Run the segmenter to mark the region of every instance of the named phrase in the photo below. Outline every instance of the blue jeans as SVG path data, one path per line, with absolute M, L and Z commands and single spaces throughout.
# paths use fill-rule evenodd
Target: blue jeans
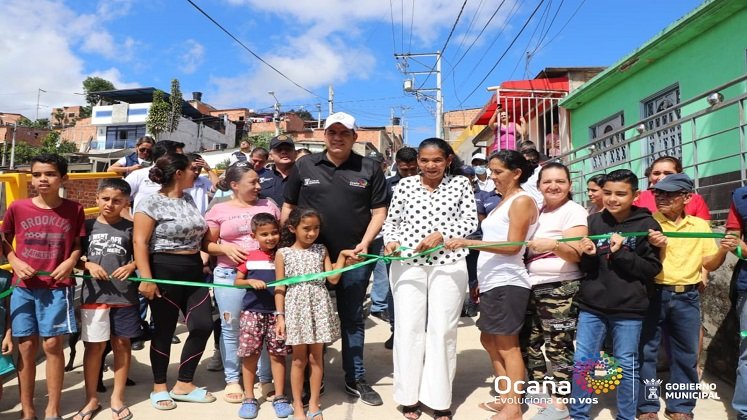
M 659 412 L 660 408 L 659 398 L 648 398 L 643 380 L 656 380 L 657 357 L 662 335 L 662 328 L 668 332 L 670 348 L 669 362 L 670 366 L 670 377 L 668 382 L 674 384 L 695 384 L 699 383 L 697 369 L 699 333 L 701 325 L 700 310 L 700 295 L 697 289 L 682 293 L 678 293 L 658 288 L 650 302 L 648 313 L 643 323 L 640 342 L 640 358 L 638 408 L 639 413 Z M 694 398 L 674 398 L 665 400 L 668 411 L 680 413 L 692 413 L 696 403 Z M 683 392 L 674 392 L 675 396 L 679 396 Z
M 578 366 L 585 359 L 600 359 L 600 353 L 607 329 L 611 332 L 613 339 L 613 355 L 621 368 L 623 377 L 616 389 L 618 411 L 616 419 L 625 420 L 634 419 L 636 415 L 636 407 L 638 380 L 636 375 L 638 344 L 643 320 L 601 315 L 581 310 L 579 315 L 577 327 L 576 348 L 573 365 Z M 578 403 L 579 399 L 594 396 L 576 384 L 575 375 L 572 384 L 572 391 L 573 403 L 569 406 L 571 418 L 575 420 L 582 419 L 589 419 L 590 404 Z
M 351 382 L 363 379 L 365 375 L 363 356 L 365 330 L 363 312 L 363 306 L 370 277 L 373 269 L 372 263 L 343 273 L 339 282 L 336 287 L 336 301 L 341 324 L 342 350 L 343 370 L 344 368 L 346 382 Z
M 371 312 L 383 312 L 388 310 L 388 304 L 387 297 L 390 292 L 388 271 L 385 263 L 383 260 L 379 260 L 374 266 L 373 273 L 373 283 L 370 296 L 371 300 Z M 378 238 L 371 244 L 371 251 L 375 254 L 383 255 L 383 238 Z
M 218 311 L 221 321 L 221 331 L 220 346 L 221 356 L 224 368 L 225 383 L 238 383 L 241 371 L 241 361 L 238 355 L 239 339 L 240 333 L 239 322 L 243 298 L 246 292 L 245 290 L 232 288 L 216 287 L 214 291 L 215 299 L 218 306 Z M 215 267 L 214 272 L 213 284 L 228 284 L 233 285 L 236 275 L 235 268 Z
M 747 337 L 741 336 L 740 340 L 739 357 L 737 364 L 737 375 L 732 406 L 737 412 L 737 418 L 740 420 L 747 420 Z M 737 308 L 737 315 L 739 319 L 740 331 L 747 331 L 747 291 L 742 291 L 738 293 Z

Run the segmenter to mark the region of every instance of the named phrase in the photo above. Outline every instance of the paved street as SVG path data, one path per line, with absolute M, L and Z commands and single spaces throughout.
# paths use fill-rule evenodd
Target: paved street
M 389 336 L 388 325 L 377 319 L 371 318 L 367 321 L 366 354 L 366 363 L 369 381 L 384 399 L 384 406 L 372 407 L 358 402 L 344 393 L 339 341 L 329 348 L 327 353 L 326 394 L 322 397 L 326 420 L 373 420 L 402 418 L 392 398 L 392 375 L 391 352 L 384 348 L 383 343 Z M 134 352 L 134 362 L 130 377 L 137 382 L 136 386 L 127 389 L 127 399 L 136 418 L 165 420 L 172 419 L 237 418 L 238 406 L 226 403 L 220 398 L 223 392 L 222 372 L 210 372 L 205 369 L 208 357 L 212 352 L 212 338 L 208 350 L 199 368 L 195 382 L 215 393 L 219 400 L 211 404 L 198 404 L 180 403 L 176 410 L 158 412 L 150 406 L 148 401 L 150 374 L 147 349 Z M 474 319 L 463 318 L 459 330 L 459 349 L 458 370 L 455 378 L 453 408 L 457 420 L 484 419 L 489 414 L 477 407 L 480 402 L 491 398 L 488 393 L 492 385 L 490 368 L 487 356 L 480 345 L 478 331 L 474 324 Z M 66 374 L 62 408 L 64 418 L 71 418 L 83 404 L 82 343 L 79 343 L 75 370 Z M 695 411 L 698 419 L 721 420 L 734 417 L 729 404 L 733 389 L 722 382 L 716 382 L 716 389 L 721 401 L 708 399 L 699 401 Z M 20 418 L 20 405 L 16 405 L 18 392 L 17 382 L 14 378 L 6 385 L 3 399 L 0 403 L 0 420 Z M 601 398 L 599 406 L 593 408 L 593 417 L 601 419 L 614 419 L 609 408 L 614 405 L 614 398 Z M 36 407 L 43 414 L 46 389 L 44 379 L 37 379 Z M 182 345 L 174 345 L 170 375 L 171 381 L 175 380 L 178 355 Z M 263 403 L 260 408 L 259 419 L 276 419 L 269 403 Z M 104 409 L 96 418 L 101 419 L 111 419 L 108 400 L 103 399 Z M 105 375 L 105 384 L 111 387 L 112 373 L 108 371 Z M 532 405 L 524 417 L 529 419 L 538 409 Z M 183 340 L 186 336 L 185 326 L 179 325 L 179 335 Z M 430 410 L 426 412 L 421 419 L 432 419 Z M 44 373 L 43 363 L 38 367 L 39 377 Z

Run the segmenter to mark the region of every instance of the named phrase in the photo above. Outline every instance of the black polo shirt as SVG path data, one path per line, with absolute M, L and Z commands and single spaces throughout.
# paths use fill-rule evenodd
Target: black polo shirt
M 270 166 L 272 167 L 266 168 L 258 174 L 261 187 L 260 196 L 262 198 L 270 198 L 276 203 L 278 207 L 282 207 L 284 200 L 284 190 L 285 184 L 288 178 L 283 177 L 281 173 L 276 170 L 275 165 Z
M 391 177 L 386 179 L 387 189 L 387 201 L 386 199 L 387 208 L 390 204 L 396 187 L 402 178 L 399 173 L 397 173 Z
M 332 260 L 335 260 L 342 249 L 351 249 L 361 241 L 371 219 L 371 209 L 386 207 L 386 182 L 379 163 L 354 153 L 338 167 L 328 160 L 325 152 L 313 154 L 297 161 L 287 179 L 284 194 L 285 202 L 295 206 L 315 209 L 322 214 L 322 228 L 318 242 L 327 246 Z

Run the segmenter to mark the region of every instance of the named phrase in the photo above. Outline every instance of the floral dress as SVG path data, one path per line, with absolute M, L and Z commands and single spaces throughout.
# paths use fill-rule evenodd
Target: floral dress
M 322 343 L 330 343 L 336 341 L 340 336 L 340 323 L 326 288 L 324 279 L 320 279 L 291 285 L 287 287 L 285 298 L 286 344 L 291 345 Z M 324 271 L 324 258 L 326 251 L 325 246 L 318 244 L 313 244 L 309 249 L 282 248 L 277 251 L 283 256 L 286 277 L 312 273 L 318 273 Z

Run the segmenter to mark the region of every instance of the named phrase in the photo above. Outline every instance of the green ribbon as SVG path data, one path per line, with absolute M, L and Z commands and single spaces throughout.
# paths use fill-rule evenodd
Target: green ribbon
M 286 286 L 321 279 L 352 270 L 383 260 L 387 262 L 412 259 L 429 255 L 444 248 L 443 244 L 437 246 L 409 256 L 358 254 L 360 256 L 368 259 L 343 268 L 317 273 L 311 273 L 289 277 L 268 283 L 267 287 Z M 183 281 L 177 280 L 130 277 L 125 280 L 140 282 L 196 287 L 215 287 L 247 289 L 252 286 L 239 286 L 228 284 L 221 284 Z M 708 232 L 662 232 L 665 236 L 675 238 L 724 238 L 728 234 Z M 467 246 L 464 248 L 476 249 L 490 247 L 525 246 L 529 243 L 525 241 L 517 242 L 498 242 Z M 617 234 L 623 237 L 646 237 L 649 232 L 625 232 Z M 586 237 L 593 240 L 611 238 L 612 233 L 592 235 Z M 585 237 L 560 238 L 557 242 L 568 242 L 579 241 Z M 9 290 L 0 293 L 0 300 L 10 295 L 16 286 L 12 286 Z M 94 279 L 93 275 L 73 274 L 69 277 L 76 277 Z M 407 247 L 401 246 L 394 253 L 412 249 Z M 741 247 L 737 247 L 737 256 L 742 260 Z M 39 271 L 38 275 L 49 275 L 52 273 Z M 743 337 L 747 332 L 742 332 Z
M 746 338 L 747 338 L 747 331 L 741 331 L 741 337 Z

